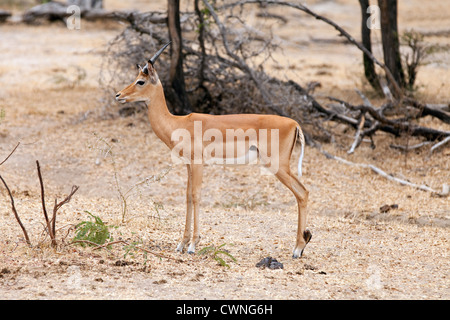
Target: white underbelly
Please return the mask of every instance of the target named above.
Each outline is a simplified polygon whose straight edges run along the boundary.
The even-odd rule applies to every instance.
[[[239,157],[234,157],[230,158],[226,157],[221,157],[215,158],[217,157],[204,158],[204,163],[210,165],[216,164],[221,165],[232,166],[241,165],[256,164],[258,159],[258,152],[256,148],[251,148],[246,154]]]

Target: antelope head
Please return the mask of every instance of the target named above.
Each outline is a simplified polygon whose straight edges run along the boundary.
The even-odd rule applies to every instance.
[[[147,63],[144,67],[137,65],[138,70],[139,68],[139,73],[137,77],[132,83],[116,94],[116,100],[121,103],[140,101],[145,101],[143,102],[149,103],[153,92],[157,87],[161,85],[158,75],[153,65],[164,50],[170,43],[170,41],[160,49]]]

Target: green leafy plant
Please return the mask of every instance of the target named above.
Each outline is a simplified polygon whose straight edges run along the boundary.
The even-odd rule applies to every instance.
[[[83,221],[76,226],[77,232],[73,240],[73,242],[79,241],[79,244],[84,247],[88,244],[89,245],[102,245],[106,243],[106,241],[112,241],[113,239],[109,231],[109,229],[99,217],[94,215],[87,211],[84,211],[92,217],[94,221]],[[85,242],[81,242],[84,240]]]
[[[133,258],[135,258],[135,254],[140,251],[142,251],[143,263],[144,266],[147,266],[148,258],[148,253],[150,252],[143,248],[144,246],[143,240],[139,237],[137,240],[130,242],[132,243],[126,242],[123,243],[127,244],[122,248],[125,252],[123,258],[126,259],[128,255],[129,256]]]
[[[230,268],[230,267],[227,263],[224,258],[229,257],[232,261],[236,262],[237,260],[235,257],[230,254],[228,250],[224,249],[221,249],[227,244],[225,243],[217,247],[213,246],[209,246],[201,249],[198,253],[199,255],[203,255],[210,254],[214,260],[216,260],[221,266]]]

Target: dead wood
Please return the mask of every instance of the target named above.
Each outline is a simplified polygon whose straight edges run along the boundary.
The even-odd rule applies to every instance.
[[[360,105],[354,105],[340,99],[332,97],[326,97],[330,100],[340,102],[343,106],[352,111],[358,111],[366,113],[372,117],[372,120],[366,125],[370,127],[374,126],[371,122],[375,122],[375,129],[391,133],[397,136],[401,135],[401,133],[407,133],[413,136],[421,136],[428,140],[433,141],[450,136],[450,131],[446,131],[420,126],[411,121],[417,119],[417,116],[409,118],[407,116],[393,119],[389,118],[384,115],[384,111],[388,108],[392,108],[394,106],[388,103],[378,108],[366,104]],[[364,134],[373,134],[376,130],[372,129]]]
[[[12,14],[8,11],[0,9],[0,23],[2,23],[6,21]]]
[[[56,236],[56,232],[55,228],[57,211],[64,205],[70,202],[72,197],[77,191],[79,188],[78,186],[74,185],[73,184],[71,191],[67,197],[65,199],[58,203],[56,198],[55,200],[55,204],[53,210],[53,214],[51,222],[52,224],[52,232],[54,236]]]
[[[430,153],[434,153],[433,152],[447,143],[450,142],[450,136],[448,136],[448,137],[432,146],[430,150]]]
[[[400,150],[404,152],[408,152],[409,151],[418,149],[423,147],[424,146],[428,145],[432,143],[431,141],[425,141],[423,142],[415,145],[409,146],[397,145],[391,144],[390,147],[391,148]]]
[[[56,227],[55,229],[56,222],[56,218],[57,212],[63,205],[68,203],[79,188],[78,186],[73,185],[71,191],[65,199],[58,203],[57,199],[55,199],[55,204],[53,210],[53,214],[52,219],[49,219],[45,203],[45,194],[44,185],[41,172],[39,161],[36,161],[37,169],[41,190],[41,200],[43,211],[44,216],[46,224],[46,229],[50,237],[52,246],[55,247],[57,246],[56,235]]]
[[[33,246],[32,245],[27,232],[26,229],[21,221],[16,209],[15,204],[15,202],[12,194],[6,182],[2,176],[0,174],[0,179],[5,187],[7,191],[10,198],[12,210],[16,219],[20,226],[24,234],[26,241],[29,246]],[[17,144],[9,154],[0,164],[0,166],[6,162],[16,150],[20,144],[20,142],[17,143]]]
[[[342,158],[331,154],[321,149],[319,149],[321,153],[325,155],[328,159],[332,159],[338,161],[347,165],[371,169],[372,171],[389,180],[417,189],[424,191],[430,192],[433,194],[440,194],[442,193],[434,189],[423,184],[419,185],[403,179],[399,178],[387,173],[381,169],[371,164],[355,163]],[[445,189],[445,186],[442,187]]]
[[[6,182],[0,174],[0,179],[7,190],[8,193],[11,201],[11,205],[13,213],[23,232],[26,240],[26,242],[29,246],[33,246],[32,245],[27,232],[26,229],[21,221],[16,209],[14,199],[10,190]]]
[[[42,21],[63,21],[75,13],[69,9],[74,3],[63,3],[55,1],[50,1],[33,7],[24,12],[22,16],[22,21],[28,24],[36,24]],[[82,6],[78,6],[80,10],[80,17],[89,20],[117,20],[116,12],[103,9],[99,7]]]
[[[20,144],[20,142],[17,143],[17,144],[10,153],[0,164],[0,166],[4,164],[11,156],[16,150]]]
[[[29,246],[31,246],[31,243],[27,232],[23,224],[20,219],[19,214],[18,216],[17,210],[15,206],[15,202],[11,192],[6,182],[0,174],[0,179],[5,187],[10,197],[12,210],[16,219],[20,226],[24,234],[26,241]],[[0,164],[0,166],[4,164],[11,156],[16,150],[20,144],[20,142],[17,143],[17,144],[9,154]]]
[[[39,161],[36,161],[38,175],[41,191],[41,200],[43,212],[47,228],[47,231],[50,237],[52,246],[56,246],[57,245],[56,241],[50,221],[48,217],[47,211],[45,203],[45,194],[44,185],[41,172],[40,167]]]
[[[404,102],[417,109],[417,114],[416,118],[424,117],[427,116],[431,116],[436,118],[450,125],[450,104],[424,104],[417,101],[411,98],[406,98]]]
[[[365,113],[362,113],[361,116],[359,124],[357,130],[355,134],[355,139],[350,149],[347,153],[350,154],[354,153],[355,149],[359,146],[363,138],[363,134],[362,129],[364,127],[365,121]]]
[[[36,23],[41,19],[50,21],[63,20],[72,14],[67,12],[68,5],[58,2],[54,1],[50,1],[50,2],[42,4],[36,6],[31,8],[23,13],[22,17],[22,21],[29,24]]]

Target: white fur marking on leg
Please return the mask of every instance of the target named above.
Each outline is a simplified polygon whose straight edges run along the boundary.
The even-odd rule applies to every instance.
[[[196,253],[195,252],[195,244],[193,243],[191,243],[188,248],[188,251],[186,251],[190,254]]]
[[[184,243],[182,242],[180,242],[177,247],[176,250],[178,252],[182,252],[184,247]]]
[[[298,164],[298,176],[301,177],[302,175],[302,164],[304,153],[304,144],[302,141],[301,146],[301,151]]]

